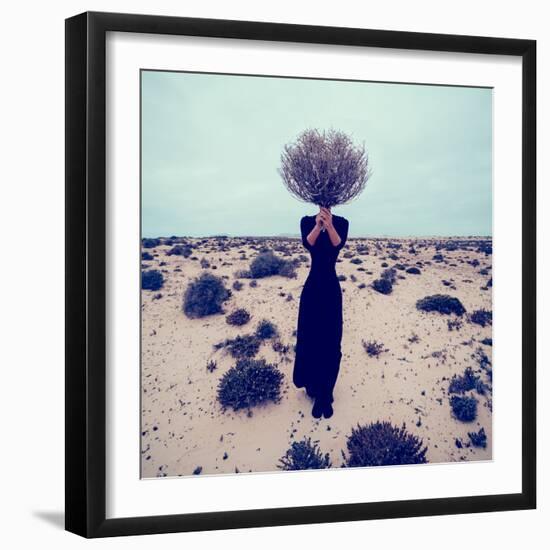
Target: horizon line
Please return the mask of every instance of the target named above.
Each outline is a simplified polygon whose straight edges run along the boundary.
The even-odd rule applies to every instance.
[[[218,238],[260,238],[264,239],[268,238],[291,239],[299,239],[302,237],[298,234],[256,235],[239,235],[217,234],[199,236],[185,235],[158,236],[154,237],[148,236],[142,236],[141,239],[160,239],[183,238],[201,239]],[[373,239],[382,238],[386,239],[390,238],[397,239],[424,238],[492,238],[492,235],[467,234],[469,235],[380,235],[358,236],[349,236],[346,240],[357,239]]]

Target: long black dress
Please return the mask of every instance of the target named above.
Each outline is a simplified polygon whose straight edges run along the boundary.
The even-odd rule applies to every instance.
[[[296,355],[293,373],[293,382],[297,388],[305,387],[310,395],[323,402],[333,403],[333,391],[339,371],[341,356],[341,344],[343,319],[342,310],[342,293],[335,267],[337,256],[347,240],[349,221],[341,216],[332,215],[333,224],[342,242],[337,246],[333,245],[326,230],[321,232],[312,247],[307,240],[307,236],[315,225],[315,216],[304,216],[301,220],[301,231],[302,243],[311,254],[311,266],[309,274],[304,284],[300,299],[297,329]]]

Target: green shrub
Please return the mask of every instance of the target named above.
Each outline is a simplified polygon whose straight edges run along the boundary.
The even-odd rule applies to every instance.
[[[417,309],[427,312],[437,312],[441,314],[455,314],[458,316],[462,316],[466,311],[459,299],[446,295],[437,294],[435,295],[431,295],[417,301],[416,304]]]
[[[427,463],[426,457],[427,447],[423,447],[423,441],[417,437],[407,432],[404,425],[399,428],[386,421],[378,421],[367,425],[357,425],[357,428],[352,428],[351,434],[347,440],[348,457],[342,452],[347,467],[355,467],[413,464]]]
[[[231,408],[236,411],[245,408],[249,408],[269,401],[280,402],[280,392],[283,375],[275,365],[269,364],[263,359],[256,360],[248,358],[238,360],[236,365],[224,374],[220,380],[218,387],[218,399],[224,409]]]
[[[183,310],[187,317],[192,318],[198,318],[222,312],[222,303],[226,301],[230,296],[230,292],[225,286],[222,279],[206,271],[189,284],[184,295],[183,306]]]
[[[312,443],[310,437],[304,437],[303,441],[296,441],[292,442],[291,447],[287,450],[285,455],[279,460],[278,468],[284,470],[294,470],[323,469],[332,467],[328,452],[324,456],[318,446],[318,440]]]

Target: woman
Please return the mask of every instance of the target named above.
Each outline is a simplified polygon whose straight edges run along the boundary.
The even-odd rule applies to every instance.
[[[316,399],[311,414],[316,418],[332,416],[333,389],[338,375],[341,357],[342,317],[342,294],[335,268],[336,259],[347,239],[349,222],[344,218],[330,213],[330,209],[322,207],[316,216],[304,216],[301,220],[301,229],[302,243],[311,254],[311,268],[303,288],[300,300],[297,329],[296,355],[293,374],[293,381],[297,388],[305,387],[309,396]]]

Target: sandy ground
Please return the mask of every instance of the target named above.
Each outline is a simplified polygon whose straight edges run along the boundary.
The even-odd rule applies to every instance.
[[[142,291],[142,477],[186,476],[201,468],[201,474],[273,471],[292,442],[307,436],[319,441],[321,451],[329,453],[334,467],[342,466],[347,437],[353,426],[386,419],[422,438],[428,448],[427,459],[432,463],[491,459],[492,435],[492,391],[476,396],[479,402],[477,420],[465,424],[452,417],[448,391],[449,379],[469,366],[489,384],[474,355],[480,347],[490,360],[492,348],[480,341],[491,337],[491,326],[481,327],[463,316],[461,329],[450,331],[446,321],[456,317],[417,311],[416,300],[437,293],[458,297],[468,312],[480,309],[491,310],[491,256],[477,250],[479,241],[472,244],[462,237],[458,251],[436,250],[436,243],[446,243],[446,239],[349,239],[336,264],[338,274],[347,276],[342,283],[344,316],[343,357],[334,395],[334,416],[329,419],[311,417],[312,403],[303,390],[292,386],[293,349],[300,292],[309,270],[309,255],[298,239],[185,239],[195,247],[191,258],[165,255],[170,246],[142,249],[153,255],[153,260],[143,262],[143,269],[161,269],[166,282],[160,291]],[[223,410],[216,397],[219,378],[236,363],[225,349],[215,350],[214,345],[224,339],[253,332],[258,321],[265,318],[276,324],[283,342],[292,348],[286,355],[274,351],[269,341],[263,344],[257,356],[277,365],[284,374],[282,400],[245,411]],[[190,320],[182,312],[182,296],[189,282],[206,270],[224,278],[230,289],[239,270],[247,269],[261,246],[287,248],[291,258],[306,254],[307,261],[299,265],[295,279],[276,276],[258,279],[256,288],[249,287],[250,280],[240,279],[245,285],[224,304],[224,313]],[[382,263],[412,266],[421,261],[421,275],[413,275],[401,270],[391,295],[382,295],[369,286],[383,271]],[[478,431],[482,426],[488,436],[487,448],[457,447],[455,439],[469,444],[468,432]],[[224,316],[240,307],[251,312],[252,320],[242,327],[229,326]],[[367,355],[361,341],[374,340],[383,343],[385,351],[375,358]],[[215,360],[217,368],[211,372],[205,367],[210,360]],[[370,254],[357,254],[357,248],[367,245]],[[202,257],[212,264],[208,269],[200,266]],[[436,253],[444,254],[444,261],[433,261]],[[352,258],[361,258],[362,264],[351,263]],[[412,243],[418,254],[408,252]]]

